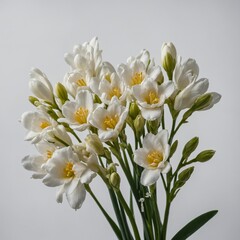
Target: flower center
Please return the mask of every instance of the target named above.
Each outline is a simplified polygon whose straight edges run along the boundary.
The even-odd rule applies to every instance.
[[[43,129],[44,129],[49,126],[52,125],[47,121],[42,121],[40,124],[40,128]]]
[[[72,171],[73,165],[73,163],[71,162],[67,162],[67,163],[63,171],[64,171],[64,178],[70,178],[75,176],[75,174],[73,170]]]
[[[112,98],[113,96],[117,96],[115,97],[120,98],[122,94],[121,93],[120,89],[117,87],[115,87],[112,89],[111,90],[109,93],[109,97]]]
[[[150,91],[146,97],[145,96],[145,101],[149,104],[155,104],[159,102],[159,98],[155,91]]]
[[[116,115],[109,117],[110,116],[106,116],[103,122],[103,129],[105,129],[105,130],[109,128],[112,129],[114,129],[117,123],[118,123],[119,117],[117,114]]]
[[[45,155],[47,155],[47,159],[50,159],[52,157],[53,153],[53,151],[47,150],[47,154]]]
[[[86,86],[87,86],[87,85],[84,79],[80,79],[76,81],[76,84],[81,87]]]
[[[147,161],[149,165],[150,166],[154,168],[156,168],[163,159],[163,153],[158,151],[154,151],[150,152],[147,156]]]
[[[76,112],[75,110],[74,116],[76,121],[80,124],[82,124],[87,123],[88,111],[86,108],[80,107],[79,110],[78,108]]]
[[[111,81],[111,77],[110,74],[106,74],[105,77],[106,81],[107,80],[110,84],[112,80]]]
[[[136,73],[135,73],[131,80],[132,80],[131,83],[132,86],[136,85],[141,84],[143,80],[143,76],[142,72],[138,72]]]

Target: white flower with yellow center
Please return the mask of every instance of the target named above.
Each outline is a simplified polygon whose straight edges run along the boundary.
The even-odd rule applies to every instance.
[[[144,137],[143,142],[143,148],[137,149],[134,153],[134,161],[140,166],[144,168],[144,169],[141,175],[141,179],[140,180],[142,185],[147,186],[149,186],[153,184],[159,179],[160,175],[160,173],[166,173],[171,169],[171,165],[170,164],[167,160],[169,155],[170,147],[168,143],[168,134],[167,130],[162,130],[156,135],[149,133]]]
[[[75,70],[71,72],[70,72],[65,75],[63,83],[66,88],[66,89],[71,96],[75,98],[76,94],[77,94],[78,90],[83,89],[89,89],[89,84],[90,76],[85,73],[85,72],[79,70]]]
[[[174,90],[174,86],[172,82],[163,83],[160,85],[156,84],[158,83],[147,78],[147,80],[142,83],[142,84],[134,86],[132,92],[133,90],[133,95],[136,99],[141,111],[143,118],[147,120],[154,120],[161,117],[162,109],[163,104],[164,104],[166,99],[171,96]]]
[[[42,166],[51,158],[54,152],[57,148],[54,144],[45,141],[41,141],[35,145],[40,155],[29,155],[25,157],[22,159],[22,163],[24,168],[30,171],[33,171],[34,173],[32,176],[32,178],[36,179],[40,179],[44,177],[47,173]]]
[[[90,119],[90,123],[99,130],[98,133],[100,140],[104,142],[116,138],[119,134],[122,129],[125,122],[125,120],[128,114],[128,106],[126,107],[122,106],[119,101],[116,97],[113,97],[107,109],[106,109],[101,105],[96,108],[93,112]]]
[[[50,117],[44,110],[43,108],[39,107],[37,112],[27,112],[23,113],[21,117],[21,121],[24,127],[29,131],[26,137],[25,136],[25,140],[29,141],[30,140],[33,142],[31,143],[36,143],[40,141],[43,137],[46,132],[56,126],[57,126],[57,122]]]
[[[99,50],[99,45],[98,40],[95,36],[90,42],[86,42],[80,45],[75,45],[73,49],[73,53],[71,53],[65,54],[65,59],[67,63],[71,66],[72,70],[77,69],[92,77],[98,76],[99,73],[101,68],[102,60],[102,52],[103,51]]]
[[[158,78],[161,72],[161,70],[159,66],[155,66],[154,61],[152,60],[150,61],[149,51],[143,50],[139,56],[135,57],[129,57],[127,60],[127,64],[120,64],[118,68],[118,73],[120,77],[125,83],[128,87],[130,90],[133,86],[141,84],[147,77],[151,78],[154,82]]]
[[[111,100],[113,97],[117,97],[121,102],[125,101],[127,95],[125,85],[123,81],[122,82],[116,72],[112,72],[114,73],[109,74],[111,73],[106,74],[102,79],[92,78],[90,82],[90,86],[93,92],[98,95],[98,96],[101,100],[104,103],[109,104]]]
[[[57,193],[57,197],[56,198],[57,202],[61,203],[63,199],[63,195],[65,192],[69,205],[74,209],[78,209],[82,206],[83,200],[84,202],[86,196],[86,192],[84,184],[89,184],[96,175],[96,174],[89,169],[86,164],[80,161],[76,153],[74,153],[70,146],[66,148],[63,148],[55,151],[51,159],[44,165],[44,169],[46,170],[47,174],[43,181],[44,184],[50,187],[61,186]]]
[[[69,123],[72,128],[77,130],[80,131],[84,131],[88,126],[89,128],[89,116],[93,109],[93,100],[92,93],[91,93],[87,90],[80,90],[77,94],[74,102],[70,101],[67,101],[62,107],[62,112],[65,118],[60,119],[59,121]]]
[[[53,88],[46,75],[38,69],[36,68],[35,68],[31,70],[30,75],[29,87],[33,94],[41,100],[43,100],[53,103]]]

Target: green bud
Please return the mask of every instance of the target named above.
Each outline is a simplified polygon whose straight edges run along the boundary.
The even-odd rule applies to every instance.
[[[140,115],[138,115],[134,121],[134,126],[136,133],[140,135],[142,134],[145,123],[145,122],[144,118]]]
[[[160,126],[160,119],[158,119],[151,121],[147,121],[147,127],[148,131],[154,134],[157,134],[159,126]]]
[[[68,99],[68,94],[66,89],[61,83],[57,83],[55,88],[57,97],[61,100],[62,104],[64,104]]]
[[[197,155],[197,156],[194,161],[203,162],[205,162],[209,160],[214,156],[215,152],[214,150],[205,150],[203,151]]]
[[[198,111],[203,109],[209,106],[212,100],[212,96],[209,92],[208,94],[205,94],[197,98],[195,102],[194,103],[194,104],[191,109],[195,110],[193,111]]]
[[[130,117],[133,119],[135,119],[138,115],[140,112],[140,110],[136,102],[132,102],[130,105],[129,112]]]
[[[117,172],[113,172],[110,176],[109,178],[109,182],[112,187],[116,190],[119,190],[121,179],[118,173]]]
[[[87,145],[87,147],[97,154],[100,155],[104,155],[105,151],[102,143],[97,134],[89,134],[85,139],[85,141]]]
[[[179,187],[183,186],[186,182],[191,176],[194,170],[194,169],[193,165],[192,167],[190,167],[182,171],[178,176],[178,181],[176,182],[180,182],[178,184],[178,188]]]
[[[37,98],[33,96],[29,96],[29,102],[35,106],[37,107],[37,106],[41,105],[41,104]]]
[[[190,141],[189,140],[186,144],[183,150],[182,154],[184,158],[185,159],[186,159],[190,156],[192,152],[194,152],[197,147],[199,143],[199,138],[197,137],[192,138]]]
[[[175,152],[177,148],[178,144],[178,140],[176,140],[172,145],[170,149],[170,150],[169,158],[171,158]]]

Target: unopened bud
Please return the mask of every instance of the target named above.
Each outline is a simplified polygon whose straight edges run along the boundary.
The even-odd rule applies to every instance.
[[[141,135],[142,132],[145,124],[145,121],[143,117],[141,117],[143,116],[139,114],[134,121],[134,127],[137,134]]]
[[[199,143],[199,138],[197,137],[192,138],[190,141],[189,140],[186,144],[183,150],[182,154],[185,159],[187,159],[191,154],[197,147]]]
[[[154,134],[156,134],[158,131],[158,129],[160,125],[160,119],[158,119],[151,121],[147,121],[147,127],[148,131]]]
[[[113,172],[110,176],[109,178],[109,182],[112,187],[116,190],[119,190],[120,184],[121,179],[118,173],[117,172]]]
[[[99,155],[104,155],[105,151],[102,143],[97,134],[90,134],[85,138],[86,146],[87,144],[87,149],[89,152],[93,152]]]
[[[169,42],[170,43],[163,43],[161,50],[161,63],[163,67],[167,73],[170,81],[171,79],[172,81],[172,75],[176,64],[176,60],[177,54],[175,46],[174,47],[173,43]]]
[[[192,107],[192,108],[194,111],[198,111],[203,109],[207,107],[211,104],[212,99],[212,95],[209,93],[207,94],[205,94],[197,98],[197,99]]]
[[[161,71],[156,80],[159,85],[161,85],[164,81],[164,76],[162,72],[163,71]]]
[[[29,102],[33,104],[33,105],[37,107],[37,106],[41,105],[41,104],[37,98],[33,96],[29,96]]]
[[[197,158],[196,156],[195,161],[201,162],[205,162],[209,160],[214,156],[215,152],[214,150],[207,150],[203,151],[197,155]]]
[[[66,88],[62,85],[64,84],[58,83],[57,83],[55,88],[57,97],[61,100],[62,104],[64,104],[68,99],[68,94]]]
[[[129,112],[130,117],[133,119],[135,119],[138,115],[140,112],[140,110],[136,102],[132,102],[130,105]]]

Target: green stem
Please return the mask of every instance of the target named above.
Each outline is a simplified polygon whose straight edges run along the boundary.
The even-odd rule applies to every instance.
[[[170,187],[168,187],[168,192],[166,198],[166,202],[165,211],[163,224],[162,233],[162,239],[160,240],[166,240],[167,230],[168,221],[170,209],[170,206],[171,204],[169,190],[170,192]]]
[[[107,220],[115,233],[119,240],[123,240],[122,235],[121,237],[121,232],[117,225],[116,224],[113,220],[105,210],[100,203],[92,191],[89,185],[87,184],[84,185],[86,190],[91,196],[100,209]]]
[[[132,226],[133,232],[134,232],[135,240],[141,240],[140,237],[138,230],[138,228],[135,221],[134,217],[131,211],[122,194],[120,190],[119,190],[117,191],[116,192],[116,193],[120,202],[122,205],[129,219]]]

